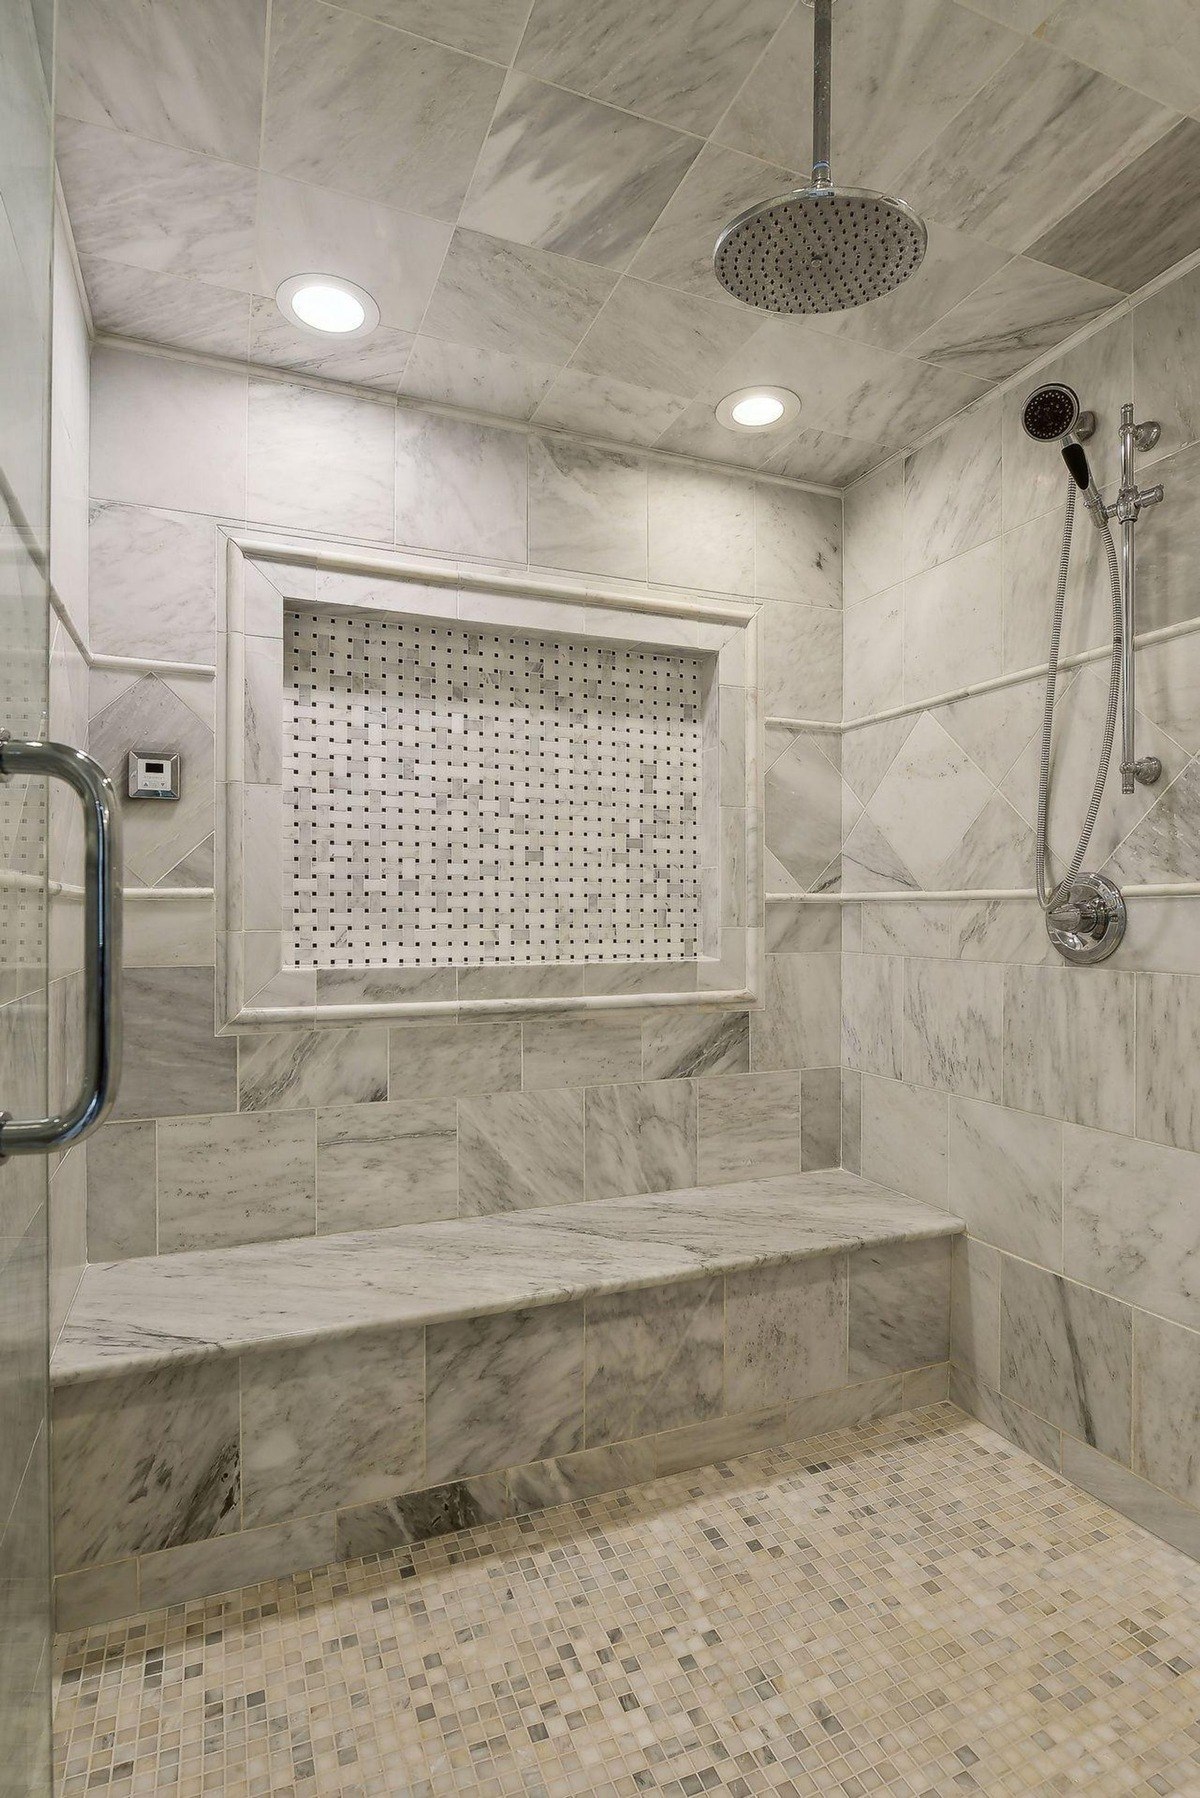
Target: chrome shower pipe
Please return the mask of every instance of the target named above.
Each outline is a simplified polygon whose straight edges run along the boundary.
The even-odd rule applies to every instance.
[[[832,0],[812,0],[814,15],[813,140],[813,158],[812,187],[831,187],[831,74],[832,52]]]
[[[1121,527],[1122,583],[1122,677],[1123,695],[1121,781],[1123,794],[1133,794],[1136,784],[1152,785],[1162,776],[1162,762],[1155,756],[1136,757],[1135,629],[1137,621],[1135,527],[1142,508],[1159,504],[1163,498],[1162,484],[1141,491],[1135,482],[1134,449],[1149,450],[1157,444],[1162,431],[1157,421],[1135,423],[1132,403],[1121,407],[1120,439],[1121,477],[1116,503],[1105,508],[1107,517],[1117,519]]]

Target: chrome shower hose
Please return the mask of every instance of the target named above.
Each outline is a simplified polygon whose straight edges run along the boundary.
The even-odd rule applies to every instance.
[[[1113,635],[1108,707],[1092,795],[1078,843],[1067,872],[1051,891],[1047,889],[1048,842],[1047,837],[1053,723],[1074,522],[1076,489],[1073,481],[1069,484],[1049,652],[1041,749],[1035,852],[1037,897],[1044,911],[1054,911],[1081,869],[1093,833],[1109,771],[1120,702],[1121,683],[1122,617],[1120,575],[1117,553],[1107,519],[1093,512],[1094,520],[1104,539],[1112,593]]]

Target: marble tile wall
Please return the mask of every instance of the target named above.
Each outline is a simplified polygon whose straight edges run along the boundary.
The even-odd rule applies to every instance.
[[[1022,436],[1019,387],[846,492],[845,718],[839,765],[826,744],[798,733],[767,775],[767,817],[774,789],[812,796],[779,839],[795,887],[835,886],[864,897],[844,907],[843,1152],[847,1164],[962,1216],[970,1234],[956,1246],[952,1298],[952,1392],[961,1404],[1071,1478],[1191,1553],[1200,1553],[1200,1423],[1194,1399],[1200,1363],[1200,900],[1132,895],[1127,940],[1103,968],[1070,970],[1051,951],[1034,901],[985,897],[987,890],[1031,888],[1042,681],[1032,677],[964,698],[960,689],[1034,668],[1045,658],[1064,499],[1059,459]],[[1200,612],[1193,575],[1200,501],[1200,417],[1195,370],[1200,349],[1200,272],[1188,272],[1042,371],[1075,384],[1100,421],[1088,454],[1106,487],[1115,475],[1114,428],[1122,399],[1163,423],[1162,440],[1143,470],[1167,488],[1161,519],[1148,514],[1139,535],[1140,628],[1183,627],[1184,634],[1138,649],[1140,740],[1164,759],[1164,782],[1126,799],[1110,779],[1089,859],[1125,884],[1172,885],[1200,880],[1200,786],[1196,702]],[[1090,784],[1105,695],[1102,664],[1064,679],[1058,714],[1050,842],[1060,858],[1072,849]],[[1108,630],[1104,570],[1093,532],[1080,532],[1068,598],[1068,651],[1103,645]],[[844,832],[835,861],[835,818]]]
[[[1072,333],[1200,241],[1200,216],[1190,201],[1198,143],[1195,33],[1185,0],[1145,0],[1136,45],[1122,45],[1116,0],[1106,0],[1093,33],[1082,0],[899,0],[884,12],[870,0],[842,0],[833,95],[840,177],[851,185],[907,194],[930,223],[930,253],[915,279],[881,305],[807,322],[761,322],[731,301],[711,272],[711,244],[729,217],[796,184],[810,166],[811,22],[786,0],[708,0],[690,11],[609,0],[580,17],[562,0],[375,3],[364,16],[315,0],[282,0],[268,27],[266,0],[209,0],[202,23],[184,8],[139,31],[121,0],[64,0],[59,41],[59,157],[95,315],[102,332],[373,386],[379,391],[601,437],[634,449],[651,444],[809,479],[850,479]],[[376,296],[382,321],[370,338],[317,347],[285,324],[272,299],[282,279],[301,269],[337,269]],[[775,438],[732,438],[712,417],[717,397],[757,381],[794,384],[805,401],[804,419]]]
[[[55,1396],[54,1441],[59,1615],[96,1620],[225,1588],[245,1569],[271,1564],[278,1573],[425,1538],[480,1520],[516,1514],[940,1399],[947,1393],[951,1262],[949,1238],[810,1259],[527,1310],[374,1332],[66,1385]]]
[[[184,798],[178,806],[125,805],[127,909],[126,1067],[115,1119],[94,1139],[86,1191],[91,1259],[447,1217],[836,1164],[840,1153],[838,931],[775,919],[760,1010],[646,1007],[592,1017],[281,1030],[216,1037],[213,1022],[213,705],[219,524],[245,523],[587,576],[730,596],[762,611],[775,707],[831,721],[840,717],[841,500],[789,485],[475,423],[185,360],[100,346],[93,359],[92,556],[93,630],[104,653],[169,659],[170,671],[93,671],[90,696],[91,751],[116,771],[134,740],[184,749]],[[783,853],[804,793],[780,779],[766,835]],[[730,752],[723,777],[732,793],[744,774]]]

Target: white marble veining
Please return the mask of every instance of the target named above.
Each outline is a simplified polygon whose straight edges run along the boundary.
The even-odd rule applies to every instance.
[[[1200,982],[1186,974],[1149,973],[1138,977],[1136,1009],[1136,1053],[1137,1121],[1139,1135],[1182,1148],[1200,1151],[1200,1097],[1195,1078],[1200,1047],[1200,1013],[1197,1008]]]
[[[150,272],[190,275],[226,288],[248,288],[253,255],[256,180],[253,170],[96,126],[63,121],[58,131],[57,156],[65,193],[76,218],[77,247],[81,255],[92,254]]]
[[[279,0],[273,11],[266,87],[262,164],[270,172],[377,200],[434,218],[453,221],[461,204],[501,86],[503,72],[495,66],[317,0]]]
[[[445,417],[401,410],[396,417],[396,541],[401,544],[521,563],[525,560],[527,515],[526,440],[521,434]]]
[[[130,1554],[155,1551],[236,1531],[239,1521],[239,1417],[237,1368],[230,1363],[203,1366],[142,1368],[118,1379],[58,1392],[55,1397],[53,1440],[55,1487],[59,1495],[55,1523],[55,1565],[63,1571],[90,1562],[108,1563]]]
[[[861,1166],[863,1177],[885,1183],[923,1203],[941,1207],[946,1206],[947,1178],[947,1098],[944,1092],[864,1075],[861,1092]]]
[[[764,780],[765,844],[798,891],[813,890],[838,856],[841,843],[842,779],[824,751],[824,738],[798,736],[789,748],[774,762]]]
[[[903,703],[903,585],[897,585],[846,608],[843,617],[843,682],[845,719],[852,722]],[[877,746],[894,742],[881,765],[876,765],[880,750],[875,746],[864,758],[874,770],[871,789],[877,785],[916,719],[910,717],[853,733],[844,740],[843,753],[847,767],[864,756],[864,745]],[[856,784],[860,797],[867,797]]]
[[[826,1067],[838,1064],[839,1020],[839,972],[837,955],[827,952],[808,954],[774,954],[767,956],[762,1008],[751,1014],[751,1054],[754,1071],[774,1069]]]
[[[420,1329],[400,1330],[307,1346],[301,1354],[287,1347],[243,1357],[240,1384],[242,1525],[248,1529],[342,1505],[363,1504],[424,1483],[424,1345]]]
[[[723,225],[743,210],[789,190],[796,184],[788,170],[713,144],[705,145],[663,208],[630,265],[630,272],[649,281],[716,299],[723,292],[712,271],[711,250]]]
[[[993,792],[988,780],[930,713],[924,713],[905,741],[892,765],[867,804],[868,813],[890,842],[900,847],[904,860],[924,888],[938,891],[940,871]]]
[[[767,1072],[702,1080],[698,1087],[699,1141],[699,1177],[702,1182],[731,1183],[798,1172],[800,1164],[800,1097],[798,1072]]]
[[[55,1378],[64,1383],[131,1366],[198,1360],[254,1347],[316,1340],[384,1325],[467,1318],[594,1294],[688,1279],[719,1268],[731,1271],[913,1238],[956,1234],[962,1227],[950,1214],[905,1199],[848,1173],[835,1170],[559,1208],[274,1244],[259,1243],[219,1252],[198,1252],[89,1267],[55,1355]]]
[[[254,283],[256,293],[272,301],[279,284],[300,270],[333,271],[366,289],[379,307],[381,326],[415,332],[420,324],[452,235],[450,225],[397,209],[390,195],[382,202],[264,173],[260,177],[256,217]]]
[[[393,409],[385,404],[365,402],[355,396],[262,378],[249,384],[247,516],[255,521],[389,544],[393,539],[395,462]]]
[[[59,112],[69,119],[113,127],[144,138],[253,166],[257,158],[261,119],[261,74],[268,0],[206,0],[206,5],[131,8],[118,0],[64,0],[57,17],[55,101]]]
[[[851,1380],[865,1380],[898,1371],[941,1363],[949,1358],[951,1241],[944,1239],[866,1250],[851,1259],[849,1281],[849,1371]]]
[[[248,345],[249,360],[254,364],[280,367],[325,380],[344,381],[394,396],[414,341],[413,332],[380,324],[366,337],[339,342],[336,338],[320,338],[298,332],[294,324],[283,316],[273,298],[251,296]]]
[[[425,1385],[426,1401],[426,1479],[431,1485],[504,1466],[570,1453],[584,1447],[584,1334],[582,1305],[569,1304],[433,1324],[426,1331]]]
[[[710,130],[756,61],[788,8],[785,0],[718,0],[696,15],[664,0],[605,0],[581,15],[569,0],[535,0],[516,61],[518,67],[551,82],[629,111],[696,133]]]
[[[410,1103],[394,1102],[319,1108],[316,1123],[317,1231],[322,1234],[437,1220],[456,1216],[458,1193],[457,1111],[451,1099]]]
[[[842,1256],[828,1256],[730,1276],[725,1283],[726,1318],[725,1371],[727,1412],[756,1410],[832,1391],[846,1383],[847,1297],[847,1268]]]
[[[1063,1255],[1063,1125],[1056,1120],[955,1096],[950,1103],[949,1167],[949,1206],[963,1218],[972,1234],[1010,1253],[1022,1255],[1052,1269],[1061,1268]],[[1068,1129],[1068,1140],[1084,1134]],[[1106,1282],[1088,1281],[1112,1290]],[[1077,1269],[1068,1265],[1067,1272],[1077,1274]]]
[[[936,139],[900,176],[900,186],[911,204],[944,224],[972,231],[1016,252],[1025,249],[1134,154],[1154,143],[1174,122],[1168,109],[1081,66],[1044,43],[1031,41],[1022,45]]]
[[[999,381],[1007,378],[1121,300],[1122,291],[1025,257],[1015,258],[912,341],[909,352],[941,366]]]
[[[625,268],[697,155],[697,140],[514,71],[508,74],[462,208],[462,225],[606,267]]]
[[[88,741],[91,755],[107,770],[117,789],[123,829],[123,869],[128,879],[152,886],[209,837],[214,827],[213,768],[213,732],[157,675],[140,676],[89,722]],[[127,796],[127,757],[131,744],[151,746],[169,745],[183,756],[189,772],[177,802],[167,805],[149,805],[130,801]]]
[[[894,191],[901,171],[928,145],[1019,46],[1018,36],[945,0],[896,0],[884,16],[872,0],[842,0],[834,25],[833,107],[836,124],[834,147],[836,177],[849,185]],[[811,154],[812,20],[794,8],[716,131],[721,141],[752,154],[799,168],[806,167]]]
[[[1135,1331],[1135,1371],[1139,1400],[1134,1439],[1134,1468],[1154,1485],[1194,1505],[1200,1502],[1200,1455],[1197,1451],[1200,1430],[1200,1335],[1151,1316],[1138,1315]]]
[[[648,446],[657,442],[686,408],[688,401],[675,394],[637,385],[608,375],[591,374],[569,365],[559,371],[533,411],[536,424],[617,442]]]
[[[264,1032],[244,1035],[238,1040],[239,1108],[242,1112],[294,1110],[345,1103],[365,1104],[385,1100],[388,1094],[388,1048],[386,1027],[380,1025],[364,1025],[333,1032],[329,1030]]]
[[[584,1093],[568,1088],[542,1092],[497,1094],[460,1101],[459,1123],[460,1209],[464,1215],[480,1215],[584,1198]]]
[[[110,499],[137,505],[240,518],[245,513],[246,373],[181,361],[168,361],[100,346],[94,351],[92,365],[91,491],[94,500]]]
[[[249,295],[187,275],[164,274],[88,255],[81,257],[95,331],[190,351],[245,360],[248,351],[251,303]]]
[[[1200,288],[1200,271],[1193,270],[1160,289],[1132,310],[1132,326],[1135,391],[1140,414],[1158,419],[1163,431],[1153,459],[1171,454],[1200,438],[1200,373],[1194,351],[1194,324]]]
[[[952,1251],[951,1296],[951,1357],[953,1369],[960,1370],[992,1392],[998,1393],[1000,1382],[999,1348],[1000,1344],[1000,1255],[996,1250],[967,1235],[955,1240]]]
[[[898,585],[904,572],[905,461],[896,456],[881,469],[848,487],[843,498],[843,519],[844,603],[848,607]]]
[[[1195,1202],[1200,1178],[1200,1158],[1187,1151],[1067,1126],[1064,1155],[1065,1270],[1070,1277],[1193,1328],[1200,1326],[1200,1223]]]
[[[763,620],[764,636],[762,702],[766,714],[815,720],[831,720],[840,716],[842,701],[841,615],[829,607],[781,604],[767,606]]]
[[[903,693],[905,702],[937,696],[999,675],[1002,669],[1001,544],[998,537],[906,580],[904,591]]]
[[[944,959],[930,960],[911,959],[906,962],[905,1021],[903,1056],[905,1078],[918,1084],[973,1098],[999,1100],[1001,1092],[1001,1049],[1003,1022],[1003,971],[993,964]]]
[[[214,1116],[158,1119],[158,1246],[161,1254],[304,1235],[315,1230],[315,1144],[311,1112],[258,1115],[230,1113]]]
[[[1134,976],[1095,968],[1084,982],[1062,968],[1013,966],[1005,967],[1003,1081],[1004,1103],[1073,1122],[1132,1133],[1134,1122]]]
[[[725,1409],[723,1379],[725,1325],[723,1281],[718,1277],[645,1290],[614,1293],[590,1301],[587,1307],[585,1381],[587,1446],[605,1445],[716,1418]]]
[[[760,482],[755,487],[756,556],[754,589],[759,599],[781,599],[840,608],[842,601],[842,507],[839,499]]]
[[[650,579],[750,597],[755,589],[755,490],[750,482],[741,482],[701,469],[652,463],[648,470],[648,562]],[[768,710],[785,710],[768,702]]]
[[[530,360],[493,347],[481,347],[461,341],[447,342],[421,333],[414,342],[399,387],[400,396],[518,420],[528,419],[555,379],[559,364]]]
[[[885,955],[847,955],[842,957],[842,1062],[855,1071],[900,1079],[902,1072],[902,1041],[904,1006],[904,964],[902,958]]]
[[[996,535],[1000,529],[1001,449],[997,410],[994,404],[976,408],[928,444],[911,454],[905,461],[904,570],[909,575],[952,558]]]
[[[1031,246],[1030,254],[1073,270],[1076,274],[1129,292],[1173,267],[1192,252],[1200,217],[1191,179],[1200,145],[1200,122],[1185,117],[1116,171],[1109,180]]]
[[[549,439],[532,439],[529,448],[529,552],[531,561],[545,565],[645,579],[647,570],[647,473],[645,464],[632,456],[604,455],[585,446]]]
[[[689,398],[758,327],[759,320],[752,311],[729,302],[689,296],[627,276],[619,281],[575,352],[571,364],[577,370]]]
[[[574,258],[508,242],[482,232],[462,229],[455,232],[421,328],[425,336],[560,366],[572,353],[615,285],[615,273]]]
[[[1004,1258],[1001,1275],[1001,1389],[1056,1426],[1128,1466],[1131,1452],[1133,1312],[1116,1300],[1013,1258]]]
[[[210,664],[215,660],[215,530],[208,520],[186,513],[172,513],[100,502],[91,507],[88,548],[89,568],[89,640],[93,653],[135,655]]]
[[[590,1087],[585,1096],[585,1189],[588,1200],[693,1187],[697,1176],[697,1121],[695,1088],[690,1080],[656,1081]]]

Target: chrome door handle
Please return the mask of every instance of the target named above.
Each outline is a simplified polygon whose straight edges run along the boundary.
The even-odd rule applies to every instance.
[[[80,1092],[72,1106],[60,1115],[32,1120],[13,1120],[8,1113],[0,1113],[0,1159],[17,1154],[42,1153],[68,1146],[91,1133],[107,1117],[116,1096],[121,1060],[120,987],[121,926],[120,825],[114,789],[103,769],[84,752],[57,742],[0,740],[0,779],[44,775],[69,784],[81,800],[85,832],[84,949],[85,1013],[84,1071]]]

